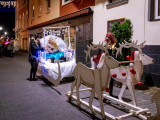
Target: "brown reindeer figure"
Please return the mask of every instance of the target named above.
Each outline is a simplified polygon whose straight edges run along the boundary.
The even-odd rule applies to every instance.
[[[92,88],[91,89],[91,93],[89,101],[89,105],[92,113],[94,113],[92,106],[93,99],[96,92],[96,94],[100,103],[100,107],[103,120],[104,118],[105,120],[104,105],[103,107],[102,93],[106,88],[108,84],[110,81],[110,69],[111,69],[115,68],[119,66],[119,62],[110,56],[109,57],[108,51],[108,47],[106,44],[105,48],[102,44],[100,46],[100,44],[98,45],[88,46],[88,50],[86,53],[87,58],[89,54],[90,57],[90,52],[91,50],[95,50],[99,48],[105,51],[106,52],[102,54],[100,62],[101,61],[103,61],[103,64],[97,69],[93,69],[89,68],[83,64],[78,62],[74,70],[75,81],[72,83],[71,90],[70,98],[72,98],[73,92],[74,87],[76,86],[77,99],[77,103],[80,108],[80,103],[79,88],[82,83],[88,87]]]

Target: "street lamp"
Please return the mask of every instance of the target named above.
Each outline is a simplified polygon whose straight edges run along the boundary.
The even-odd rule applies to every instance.
[[[4,29],[2,28],[4,27],[0,26],[0,30]]]
[[[6,35],[9,33],[5,32],[3,33]]]

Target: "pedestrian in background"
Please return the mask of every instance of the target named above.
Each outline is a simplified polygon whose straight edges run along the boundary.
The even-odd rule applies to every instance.
[[[115,57],[115,46],[117,42],[117,40],[114,34],[113,34],[109,32],[109,33],[106,34],[105,41],[106,43],[110,43],[109,44],[111,48],[112,49],[108,49],[109,53],[109,55],[113,57],[114,59]],[[109,92],[110,96],[113,96],[113,90],[114,80],[111,76],[110,84],[109,82],[109,87],[110,91]]]
[[[39,60],[38,56],[38,52],[43,50],[43,48],[41,46],[40,42],[40,38],[34,39],[36,38],[32,37],[30,42],[29,53],[29,61],[31,65],[30,73],[30,77],[29,80],[36,80],[36,74],[38,66]]]

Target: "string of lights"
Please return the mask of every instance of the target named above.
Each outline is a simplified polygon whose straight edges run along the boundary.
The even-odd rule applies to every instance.
[[[11,6],[15,8],[16,4],[16,1],[0,1],[0,6],[3,6],[3,8],[7,7],[10,8]]]

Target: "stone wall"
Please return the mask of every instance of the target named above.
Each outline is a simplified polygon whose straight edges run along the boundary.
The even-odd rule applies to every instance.
[[[160,45],[148,45],[143,49],[143,53],[151,57],[155,60],[154,64],[144,66],[144,72],[142,78],[142,79],[144,82],[145,83],[151,86],[155,86],[160,88]]]

